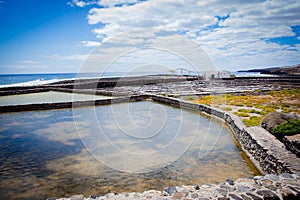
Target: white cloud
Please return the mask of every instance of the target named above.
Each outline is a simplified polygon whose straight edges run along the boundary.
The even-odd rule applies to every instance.
[[[6,65],[0,65],[0,68],[1,74],[12,74],[19,73],[17,74],[38,73],[53,73],[53,71],[52,71],[54,67],[43,64],[30,64],[19,62],[21,63]],[[50,68],[51,70],[49,70]]]
[[[72,8],[73,6],[84,7],[90,5],[98,4],[98,1],[95,0],[91,1],[73,0],[72,1],[67,3],[67,5],[71,6]]]
[[[98,5],[106,7],[112,7],[116,6],[116,5],[120,7],[126,5],[124,6],[132,5],[143,2],[142,0],[72,0],[71,2],[67,2],[67,5],[74,7],[73,6],[83,7],[91,5]],[[1,0],[0,2],[1,4]]]
[[[90,47],[96,47],[101,45],[101,42],[93,41],[81,41],[81,45],[83,46]]]
[[[267,39],[286,36],[296,36],[290,26],[300,25],[300,1],[294,0],[280,1],[282,0],[264,1],[259,0],[249,1],[239,0],[233,1],[213,0],[209,1],[187,0],[152,0],[140,2],[132,0],[116,1],[103,0],[97,3],[106,6],[105,8],[92,8],[89,12],[88,17],[88,22],[95,25],[99,23],[105,24],[93,30],[97,37],[103,39],[117,36],[113,41],[125,44],[138,44],[150,37],[161,36],[163,31],[166,34],[174,34],[179,32],[194,40],[202,47],[206,50],[219,66],[248,66],[252,65],[269,66],[276,65],[277,62],[300,62],[300,57],[299,48],[288,45],[281,45],[269,42]],[[139,30],[142,34],[152,30],[150,35],[142,37],[136,35],[125,38],[118,38],[118,34],[129,30]],[[138,3],[131,6],[115,7],[117,3]],[[223,17],[222,21],[219,17]]]
[[[41,64],[41,62],[30,60],[24,60],[19,62],[20,64],[31,65],[36,65]]]
[[[87,60],[88,54],[81,54],[65,55],[56,54],[49,57],[50,58],[54,60],[75,60],[84,61],[86,58]]]
[[[137,3],[141,1],[135,0],[100,0],[99,3],[101,5],[105,6],[112,7],[118,4],[128,4]]]

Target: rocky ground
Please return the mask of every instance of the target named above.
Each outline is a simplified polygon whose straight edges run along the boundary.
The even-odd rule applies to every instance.
[[[293,174],[284,174],[278,175],[269,174],[264,176],[257,176],[253,178],[241,178],[235,181],[228,179],[224,182],[217,185],[205,184],[201,186],[196,185],[192,186],[170,187],[166,188],[162,191],[151,190],[140,193],[123,193],[119,194],[115,193],[110,193],[103,196],[93,195],[87,198],[82,195],[75,195],[69,198],[61,198],[61,200],[90,200],[94,199],[103,200],[126,200],[139,199],[137,200],[146,199],[183,199],[187,200],[196,199],[214,199],[223,200],[227,199],[240,200],[244,199],[248,200],[277,199],[300,199],[300,176]],[[50,198],[47,200],[54,200],[54,198]]]
[[[300,88],[300,78],[281,79],[269,78],[271,79],[264,78],[260,79],[256,78],[250,78],[248,79],[222,80],[212,80],[208,81],[202,80],[198,80],[179,82],[151,84],[147,84],[127,86],[115,87],[98,88],[97,91],[105,93],[106,92],[110,92],[117,95],[137,95],[142,93],[157,94],[172,96],[196,95],[200,95],[224,93],[232,93],[249,91],[258,90],[266,91],[273,90],[277,90],[291,88]]]

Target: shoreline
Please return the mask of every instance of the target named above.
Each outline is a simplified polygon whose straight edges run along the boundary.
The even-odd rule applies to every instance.
[[[86,198],[80,194],[72,196],[68,198],[59,198],[59,200],[91,200],[95,199],[102,200],[116,200],[120,199],[125,200],[145,200],[149,199],[162,200],[167,200],[182,199],[186,200],[195,199],[216,199],[221,200],[230,199],[239,200],[246,199],[250,200],[271,199],[277,200],[278,199],[289,200],[298,199],[300,195],[299,189],[300,185],[300,176],[295,174],[287,174],[285,173],[280,175],[268,174],[264,176],[256,176],[252,178],[240,178],[236,180],[228,179],[221,183],[217,184],[204,184],[200,186],[196,185],[186,186],[172,186],[165,188],[161,191],[155,190],[148,190],[140,193],[136,192],[114,193],[109,193],[102,196],[95,194],[93,194]],[[49,198],[46,200],[56,200],[56,198]]]

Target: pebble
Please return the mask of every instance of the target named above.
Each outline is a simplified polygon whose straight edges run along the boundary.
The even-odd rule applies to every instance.
[[[84,196],[82,195],[74,195],[69,199],[72,200],[84,200]]]
[[[171,196],[173,194],[178,190],[174,187],[168,187],[164,189],[164,193],[165,192],[169,195]]]
[[[234,181],[230,179],[227,179],[225,182],[229,183],[230,185],[234,185]]]
[[[259,180],[263,179],[263,176],[256,176],[255,175],[254,180]]]
[[[238,185],[237,188],[239,192],[245,192],[249,190],[250,188],[246,186]]]
[[[90,198],[92,199],[96,199],[101,196],[99,195],[91,195]]]

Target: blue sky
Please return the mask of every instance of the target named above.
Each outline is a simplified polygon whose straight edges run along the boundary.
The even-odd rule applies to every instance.
[[[72,7],[66,4],[69,1],[61,0],[44,1],[26,0],[4,0],[0,5],[0,26],[3,27],[0,33],[0,65],[1,73],[26,73],[53,72],[65,72],[76,71],[83,59],[72,59],[71,56],[75,57],[82,54],[86,54],[90,52],[91,48],[87,48],[80,45],[80,41],[95,39],[95,35],[91,32],[93,26],[88,24],[86,19],[89,8]]]
[[[101,48],[108,39],[114,37],[120,48],[128,45],[128,40],[132,41],[130,45],[136,45],[154,37],[158,37],[181,35],[194,42],[206,52],[218,68],[233,71],[243,69],[259,68],[275,66],[295,65],[300,63],[300,2],[296,0],[283,1],[279,0],[268,1],[258,0],[251,1],[237,0],[228,2],[220,0],[197,1],[193,0],[106,0],[54,0],[50,1],[40,0],[0,0],[0,7],[0,73],[41,73],[78,72],[88,56],[96,47]],[[123,34],[131,30],[143,33],[143,37]],[[123,38],[117,35],[121,34]]]

